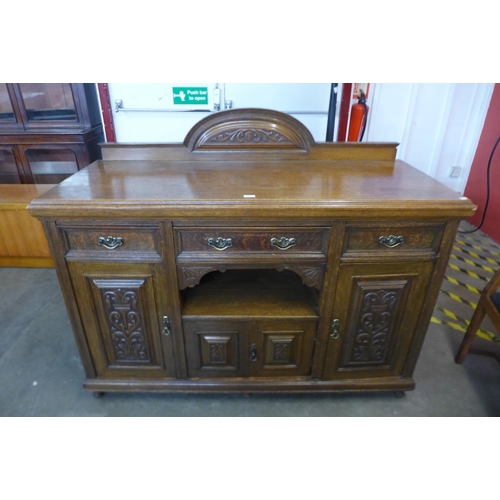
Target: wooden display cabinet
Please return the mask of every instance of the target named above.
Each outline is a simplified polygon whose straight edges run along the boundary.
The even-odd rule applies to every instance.
[[[20,184],[16,185],[0,185],[0,267],[54,267],[50,251],[42,225],[39,221],[30,215],[26,208],[31,201],[51,189],[53,185]]]
[[[104,141],[104,136],[96,88],[94,84],[72,83],[0,83],[0,184],[15,184],[26,183],[49,184],[58,183],[101,157],[98,144]]]
[[[249,109],[218,112],[196,124],[181,145],[103,144],[103,161],[97,161],[31,203],[28,210],[43,222],[85,370],[84,388],[98,394],[108,391],[263,392],[406,391],[416,387],[412,376],[439,292],[460,219],[470,217],[476,208],[470,201],[402,161],[395,160],[397,144],[316,143],[307,129],[293,117],[273,111]]]

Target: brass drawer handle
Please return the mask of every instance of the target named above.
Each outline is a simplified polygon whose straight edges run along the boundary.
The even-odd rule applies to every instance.
[[[214,248],[219,251],[222,251],[233,246],[233,242],[232,238],[222,238],[220,237],[216,239],[214,238],[209,238],[208,241],[208,246],[210,246]]]
[[[282,237],[278,239],[274,237],[270,240],[271,245],[276,247],[281,250],[286,250],[296,245],[296,243],[297,243],[295,238],[290,238]]]
[[[98,245],[106,248],[112,250],[124,245],[122,237],[115,237],[111,236],[105,237],[102,236],[98,238]]]
[[[339,328],[340,322],[338,319],[334,319],[332,323],[332,325],[330,337],[333,339],[338,339],[339,337]]]
[[[404,236],[399,236],[391,235],[387,237],[382,235],[379,239],[379,243],[389,248],[394,248],[404,243]]]

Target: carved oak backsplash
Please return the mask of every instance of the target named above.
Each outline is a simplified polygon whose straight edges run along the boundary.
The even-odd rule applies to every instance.
[[[300,152],[307,152],[315,143],[313,136],[307,128],[298,120],[289,115],[269,110],[265,110],[266,119],[263,119],[263,110],[240,110],[227,110],[222,114],[215,114],[197,122],[185,138],[184,145],[191,151],[201,151],[205,149],[236,150],[249,147],[259,149],[279,148]]]

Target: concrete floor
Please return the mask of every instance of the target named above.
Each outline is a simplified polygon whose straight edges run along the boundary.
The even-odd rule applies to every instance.
[[[0,416],[173,416],[179,417],[254,416],[272,417],[305,416],[325,417],[334,416],[500,416],[500,365],[492,358],[470,354],[463,365],[455,365],[454,358],[463,334],[443,325],[431,323],[414,376],[417,388],[399,399],[391,393],[340,394],[328,395],[259,395],[109,394],[98,400],[92,394],[82,390],[83,372],[54,269],[0,268],[0,412]],[[477,339],[489,345],[494,343]]]

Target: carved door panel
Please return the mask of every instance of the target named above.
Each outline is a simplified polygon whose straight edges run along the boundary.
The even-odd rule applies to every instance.
[[[343,264],[340,271],[333,313],[332,328],[328,348],[324,378],[360,378],[397,376],[401,374],[424,300],[428,281],[433,268],[433,263],[422,263],[360,264]]]
[[[249,376],[275,377],[298,376],[305,376],[310,374],[317,321],[297,320],[280,320],[265,320],[256,322],[252,326],[248,356],[249,362]]]
[[[229,377],[248,376],[248,365],[246,358],[248,331],[248,325],[245,321],[191,319],[183,321],[188,369],[188,376],[196,378]]]
[[[170,312],[168,300],[165,295],[165,278],[162,267],[157,264],[134,264],[133,267],[112,263],[103,264],[71,262],[69,266],[72,278],[74,290],[86,336],[98,376],[109,378],[158,378],[175,377],[175,371],[172,338],[169,328],[170,323],[167,319]]]

